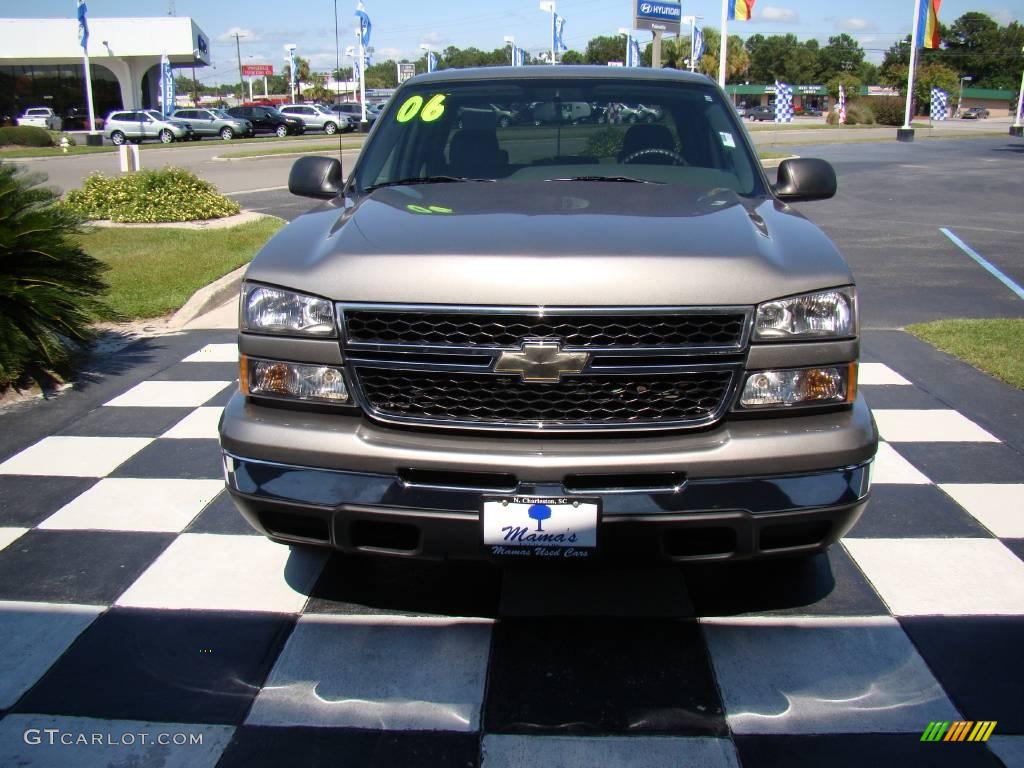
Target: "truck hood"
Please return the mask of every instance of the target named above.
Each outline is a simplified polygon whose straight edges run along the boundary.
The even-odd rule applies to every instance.
[[[853,283],[851,273],[835,246],[812,222],[771,197],[744,199],[727,189],[703,190],[653,184],[554,181],[514,183],[469,182],[381,188],[355,201],[341,197],[293,221],[271,240],[251,263],[245,278],[343,301],[392,303],[548,306],[624,306],[747,305],[792,294]]]

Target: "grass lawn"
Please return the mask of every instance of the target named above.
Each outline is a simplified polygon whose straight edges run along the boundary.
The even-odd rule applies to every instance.
[[[276,218],[267,218],[226,229],[128,228],[117,227],[98,229],[80,236],[84,250],[111,267],[104,277],[111,287],[105,299],[111,307],[127,319],[150,318],[166,315],[182,307],[195,291],[248,262],[258,250],[285,222]]]
[[[1024,389],[1024,318],[1009,318],[1005,319],[967,319],[945,320],[908,326],[908,331],[942,351],[947,352],[1019,389]]]
[[[293,154],[305,154],[334,152],[338,150],[339,145],[336,141],[332,143],[321,143],[304,146],[276,147],[222,153],[219,157],[227,159],[249,158]],[[361,148],[363,144],[362,140],[355,140],[347,139],[342,142],[341,147],[346,150]]]

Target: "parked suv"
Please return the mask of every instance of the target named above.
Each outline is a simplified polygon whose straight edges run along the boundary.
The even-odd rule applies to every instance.
[[[331,112],[346,116],[352,121],[354,127],[358,127],[362,119],[362,107],[360,103],[356,102],[345,102],[332,105],[328,108]],[[366,116],[369,127],[373,125],[377,118],[379,113],[373,109],[372,105],[367,104]]]
[[[263,106],[241,106],[231,108],[225,111],[232,117],[243,119],[251,123],[256,133],[273,133],[280,137],[303,134],[305,127],[304,122],[299,118],[284,115],[275,108]]]
[[[227,485],[237,506],[253,526],[278,542],[403,557],[565,561],[630,554],[644,561],[724,560],[804,555],[825,549],[853,525],[867,503],[878,434],[857,384],[859,329],[854,278],[834,243],[791,205],[834,196],[837,180],[830,164],[810,157],[784,160],[770,183],[748,134],[722,90],[705,76],[675,71],[580,66],[447,70],[418,77],[401,85],[347,177],[334,157],[304,157],[294,164],[288,183],[293,193],[326,200],[281,230],[251,261],[241,288],[240,385],[223,412],[219,430]],[[602,105],[640,100],[661,115],[657,122],[627,126],[609,138],[607,126],[585,122],[568,131],[527,125],[500,131],[493,105],[540,103],[553,120],[572,121],[561,100]]]
[[[332,135],[339,131],[349,131],[354,130],[354,126],[346,115],[334,113],[328,109],[319,105],[302,105],[293,104],[280,107],[280,112],[285,115],[295,117],[302,120],[307,130],[321,130],[328,135]]]
[[[255,135],[252,123],[244,119],[234,117],[221,109],[196,108],[176,110],[173,115],[174,118],[188,121],[192,126],[196,138],[201,138],[205,136],[218,136],[224,140],[230,140],[236,137],[247,137]]]
[[[127,141],[138,142],[148,139],[158,140],[166,144],[178,140],[191,140],[194,134],[192,127],[188,122],[172,118],[166,118],[157,110],[143,110],[139,111],[120,111],[110,113],[104,123],[104,132],[114,145],[121,145]]]

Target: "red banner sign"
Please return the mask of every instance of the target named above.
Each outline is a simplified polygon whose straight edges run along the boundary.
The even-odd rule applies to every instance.
[[[268,76],[273,76],[273,65],[266,65],[260,64],[258,65],[242,65],[242,73],[245,77]]]

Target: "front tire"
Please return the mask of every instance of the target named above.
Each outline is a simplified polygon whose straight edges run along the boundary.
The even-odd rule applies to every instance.
[[[173,142],[175,138],[172,132],[168,129],[162,129],[159,134],[159,140],[165,144],[169,144]]]
[[[285,138],[288,134],[288,130],[287,126],[283,125],[278,125],[275,130],[276,135],[281,138]]]
[[[228,141],[234,138],[234,134],[233,130],[229,127],[224,127],[219,133],[221,140]]]
[[[120,131],[113,131],[110,136],[111,142],[116,146],[120,146],[126,142],[126,137],[124,133]]]
[[[324,133],[327,135],[334,135],[338,129],[336,124],[332,122],[327,122],[324,126]]]

